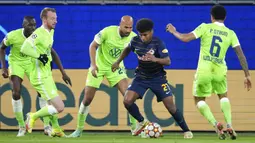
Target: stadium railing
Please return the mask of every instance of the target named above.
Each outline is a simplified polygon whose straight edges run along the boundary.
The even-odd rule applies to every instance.
[[[0,4],[104,4],[102,5],[107,4],[218,4],[216,3],[225,4],[255,4],[255,0],[0,0]]]

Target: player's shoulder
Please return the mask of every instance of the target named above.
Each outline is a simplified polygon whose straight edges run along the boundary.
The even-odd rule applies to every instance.
[[[16,29],[11,31],[6,35],[11,36],[21,35],[23,30],[23,28],[18,28],[20,29]]]
[[[114,25],[110,25],[112,26],[108,26],[103,29],[105,31],[109,32],[110,31],[114,31],[118,29],[118,26]]]
[[[203,23],[205,22],[201,23],[198,27],[199,28],[207,28],[213,25],[211,24],[213,23]]]
[[[152,38],[152,42],[158,44],[164,43],[163,42],[159,37],[153,36]]]
[[[139,36],[135,35],[137,36],[134,36],[131,40],[131,42],[136,42],[141,41]]]

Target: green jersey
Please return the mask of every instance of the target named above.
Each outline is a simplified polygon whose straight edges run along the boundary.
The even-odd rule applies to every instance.
[[[212,66],[221,67],[226,69],[226,64],[225,59],[226,53],[229,47],[231,46],[234,48],[239,45],[239,41],[234,31],[226,27],[223,23],[216,22],[208,24],[203,23],[196,28],[193,32],[196,38],[201,38],[200,56],[199,58],[198,69],[204,68],[200,65],[206,65],[210,64]],[[206,68],[208,67],[203,66]]]
[[[10,64],[14,64],[24,65],[31,64],[31,57],[28,56],[20,52],[21,47],[24,42],[26,39],[26,38],[23,32],[24,32],[24,29],[22,28],[20,29],[14,30],[8,33],[6,37],[5,37],[3,41],[5,46],[10,46],[9,63]]]
[[[94,40],[95,41],[100,45],[97,50],[96,57],[96,63],[100,70],[110,70],[113,63],[116,62],[116,61],[122,52],[124,48],[126,48],[133,37],[137,35],[133,32],[131,32],[129,36],[125,37],[121,37],[119,33],[119,27],[117,26],[109,26],[100,31],[99,33],[95,35]],[[123,62],[121,62],[120,65],[120,67],[124,67]]]
[[[31,82],[35,83],[36,82],[41,82],[41,79],[43,79],[47,77],[52,75],[51,70],[50,63],[52,60],[51,54],[51,50],[53,43],[54,30],[51,30],[50,32],[42,26],[38,28],[37,28],[29,38],[27,38],[23,45],[21,49],[23,53],[24,53],[32,57],[34,57],[34,59],[32,59],[33,63],[33,69],[30,76],[31,78]],[[40,54],[47,54],[49,59],[49,60],[45,66],[37,59],[35,58],[38,58]]]

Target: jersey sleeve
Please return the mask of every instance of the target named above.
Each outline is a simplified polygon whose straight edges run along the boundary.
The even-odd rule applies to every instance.
[[[235,32],[233,31],[231,31],[231,44],[232,48],[235,48],[236,46],[240,46],[240,44],[237,36]]]
[[[107,36],[107,28],[105,28],[102,30],[94,36],[94,41],[97,41],[95,42],[99,44],[99,45],[104,42]]]
[[[199,25],[196,29],[191,32],[195,35],[196,39],[199,38],[205,33],[206,29],[206,25],[207,24],[203,23]]]
[[[40,41],[39,40],[40,36],[39,38],[36,33],[34,33],[28,37],[24,42],[21,48],[20,52],[22,52],[22,53],[34,58],[38,58],[40,55],[40,54],[36,52],[36,43]]]
[[[4,45],[7,46],[11,46],[13,43],[13,39],[15,39],[14,36],[13,32],[11,32],[7,34],[3,40]]]
[[[164,42],[162,41],[160,41],[159,44],[158,53],[159,51],[160,58],[164,58],[169,56],[168,49],[166,47]]]

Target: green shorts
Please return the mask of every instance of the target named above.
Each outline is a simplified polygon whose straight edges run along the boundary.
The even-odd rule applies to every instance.
[[[195,74],[195,78],[193,84],[193,95],[197,97],[210,97],[212,93],[219,94],[223,94],[227,92],[227,79],[226,72],[198,72]]]
[[[28,78],[30,77],[30,73],[32,69],[32,65],[30,64],[25,65],[25,64],[14,63],[10,63],[9,66],[9,70],[10,76],[14,75],[20,77],[23,81],[25,73]]]
[[[36,90],[36,91],[40,93],[42,98],[45,100],[47,100],[47,101],[54,98],[58,96],[57,88],[52,76],[48,76],[47,78],[41,79],[39,80],[41,81],[36,83],[38,84],[32,84],[33,86]],[[31,83],[33,83],[32,81]]]
[[[127,78],[127,77],[126,73],[125,68],[119,68],[119,69],[114,72],[113,72],[110,70],[104,70],[100,71],[99,69],[99,72],[97,74],[97,78],[94,77],[91,72],[91,70],[90,68],[87,74],[86,86],[90,86],[92,87],[99,88],[101,83],[102,83],[103,78],[104,78],[105,76],[108,81],[111,87],[115,86],[115,85],[123,79]]]

